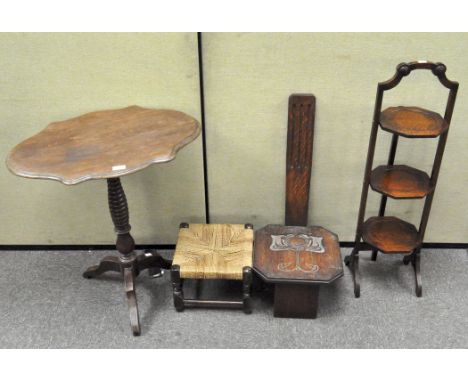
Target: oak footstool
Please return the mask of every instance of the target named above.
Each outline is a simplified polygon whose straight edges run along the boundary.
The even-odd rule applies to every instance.
[[[177,311],[182,311],[186,308],[197,307],[205,308],[210,307],[243,309],[244,313],[251,313],[251,303],[250,292],[252,281],[253,229],[252,224],[195,224],[181,223],[171,273],[174,304]],[[240,280],[243,284],[242,300],[217,300],[185,299],[183,293],[183,279],[211,279]]]

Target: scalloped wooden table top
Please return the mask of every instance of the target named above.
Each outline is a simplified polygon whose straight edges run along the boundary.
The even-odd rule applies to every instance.
[[[14,174],[25,177],[51,179],[70,185],[93,179],[112,178],[135,172],[155,163],[167,162],[174,158],[178,150],[192,141],[200,134],[200,127],[198,121],[186,114],[173,110],[151,109],[133,106],[127,108],[93,112],[68,120],[52,123],[39,133],[18,144],[10,153],[7,159],[7,166]]]

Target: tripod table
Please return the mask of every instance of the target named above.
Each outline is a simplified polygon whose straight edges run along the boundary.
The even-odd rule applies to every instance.
[[[125,291],[129,309],[131,326],[134,335],[140,335],[139,315],[135,291],[135,278],[143,269],[149,269],[150,273],[157,273],[161,268],[169,269],[172,263],[154,252],[136,255],[134,240],[130,233],[129,215],[126,197],[120,181],[120,177],[143,169],[154,163],[166,162],[174,159],[178,150],[195,139],[200,133],[199,123],[193,118],[179,111],[143,108],[138,106],[131,106],[122,109],[98,111],[67,120],[49,124],[44,130],[17,145],[10,153],[7,159],[7,166],[14,174],[29,178],[38,178],[56,180],[68,185],[73,185],[90,179],[107,179],[108,200],[110,212],[117,236],[116,246],[120,256],[106,256],[99,265],[88,268],[83,276],[90,279],[107,271],[119,272],[123,275]]]

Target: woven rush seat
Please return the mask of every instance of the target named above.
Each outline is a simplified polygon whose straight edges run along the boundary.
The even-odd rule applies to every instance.
[[[243,276],[243,266],[252,267],[253,237],[253,231],[240,224],[190,224],[189,227],[180,229],[173,263],[179,265],[182,278],[202,279],[221,279],[242,280]]]
[[[186,307],[226,307],[243,309],[246,313],[250,313],[250,288],[252,280],[253,235],[253,228],[251,224],[195,224],[181,223],[171,273],[174,292],[174,303],[177,310],[181,311]],[[184,279],[212,279],[241,280],[243,284],[243,293],[242,300],[232,301],[220,301],[192,299],[184,299],[182,285]]]

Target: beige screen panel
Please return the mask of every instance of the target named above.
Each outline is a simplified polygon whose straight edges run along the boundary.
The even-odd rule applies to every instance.
[[[2,76],[0,107],[2,137],[0,147],[3,159],[14,145],[45,127],[49,122],[66,119],[91,111],[137,105],[145,107],[178,109],[200,120],[197,45],[195,33],[15,33],[0,33],[0,69]],[[55,181],[22,179],[9,173],[4,165],[0,169],[3,228],[0,233],[0,244],[111,244],[115,239],[112,224],[107,207],[106,181],[90,181],[74,186],[65,186]],[[204,222],[205,217],[201,136],[195,141],[180,151],[175,160],[169,163],[154,165],[142,171],[122,178],[130,209],[132,232],[138,244],[151,243],[167,244],[175,242],[180,221]]]
[[[468,205],[468,153],[465,147],[468,140],[466,97],[463,84],[468,83],[467,34],[353,33],[205,33],[203,41],[207,127],[208,161],[211,217],[213,222],[252,223],[258,228],[269,223],[283,223],[284,216],[285,161],[288,96],[293,93],[313,93],[317,98],[316,124],[312,172],[309,223],[322,225],[337,233],[341,240],[353,240],[355,232],[377,83],[393,76],[397,64],[404,61],[422,60],[443,61],[448,67],[448,77],[461,83],[426,237],[428,242],[467,242],[468,226],[464,206]],[[384,105],[417,105],[443,112],[447,92],[427,70],[412,74],[384,100]],[[405,163],[429,171],[435,154],[436,140],[407,140],[401,139],[395,163]],[[419,225],[423,201],[390,201],[387,212]],[[390,134],[382,132],[379,136],[374,165],[385,164],[390,142]],[[369,192],[367,216],[378,213],[378,194]]]

